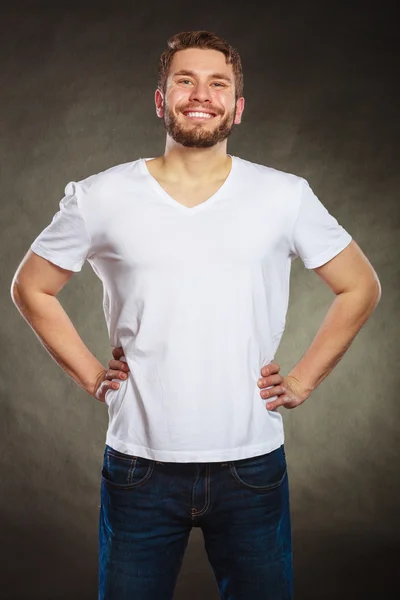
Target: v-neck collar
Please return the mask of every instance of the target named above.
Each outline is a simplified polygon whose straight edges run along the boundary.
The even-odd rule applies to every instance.
[[[146,177],[150,184],[157,193],[163,196],[167,202],[177,208],[190,213],[198,212],[205,209],[212,204],[224,193],[231,187],[233,177],[236,166],[236,157],[232,155],[228,154],[231,158],[231,169],[227,177],[219,189],[211,196],[206,200],[192,207],[188,207],[180,203],[169,195],[163,187],[159,183],[155,177],[150,172],[146,164],[146,160],[152,160],[152,158],[140,158],[140,168],[142,172]]]

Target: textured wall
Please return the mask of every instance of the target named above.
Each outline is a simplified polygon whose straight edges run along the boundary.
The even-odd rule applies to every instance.
[[[328,209],[352,235],[376,269],[382,285],[382,300],[342,361],[300,409],[283,412],[291,486],[297,599],[384,598],[382,584],[390,585],[399,551],[399,400],[399,266],[398,149],[399,123],[394,70],[395,18],[383,1],[373,13],[364,2],[281,3],[277,0],[260,7],[250,2],[189,3],[171,0],[162,6],[143,2],[13,2],[2,10],[0,30],[1,58],[1,305],[1,514],[2,545],[6,552],[0,588],[0,599],[96,599],[97,580],[97,527],[101,465],[108,411],[78,387],[55,364],[15,308],[10,297],[10,282],[30,243],[51,220],[68,181],[80,179],[119,163],[163,153],[165,132],[155,113],[153,100],[157,61],[169,35],[187,29],[209,29],[227,38],[241,53],[244,68],[246,105],[242,124],[236,128],[227,145],[230,153],[305,177]],[[291,298],[285,334],[276,358],[285,375],[306,350],[334,297],[328,288],[298,260],[292,266]],[[87,264],[58,296],[85,343],[106,366],[111,356],[102,308],[101,284]],[[216,585],[203,548],[201,532],[193,531],[177,587],[176,599],[217,599]]]

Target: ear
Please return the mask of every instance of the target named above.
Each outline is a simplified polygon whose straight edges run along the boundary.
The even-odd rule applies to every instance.
[[[243,96],[237,100],[236,105],[236,110],[235,115],[234,124],[240,124],[243,111],[244,111],[245,100]]]
[[[162,118],[164,114],[164,99],[162,93],[158,88],[155,92],[155,97],[156,113],[159,118]]]

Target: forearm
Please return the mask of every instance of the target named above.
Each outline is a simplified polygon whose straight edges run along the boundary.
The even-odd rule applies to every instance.
[[[26,293],[15,291],[13,301],[21,314],[31,327],[45,348],[56,362],[79,386],[92,395],[97,388],[97,382],[105,371],[104,367],[88,349],[83,342],[65,311],[56,297],[52,295],[40,292],[30,292]]]
[[[297,379],[302,389],[309,395],[329,374],[338,363],[348,349],[357,334],[374,310],[379,300],[379,295],[378,291],[366,294],[362,291],[343,292],[337,295],[310,346],[299,362],[295,366],[288,375]]]

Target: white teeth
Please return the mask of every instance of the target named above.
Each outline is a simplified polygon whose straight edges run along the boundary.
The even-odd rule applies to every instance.
[[[209,113],[197,112],[190,112],[186,114],[188,115],[186,116],[193,117],[211,118],[212,118],[212,115],[208,114]]]

